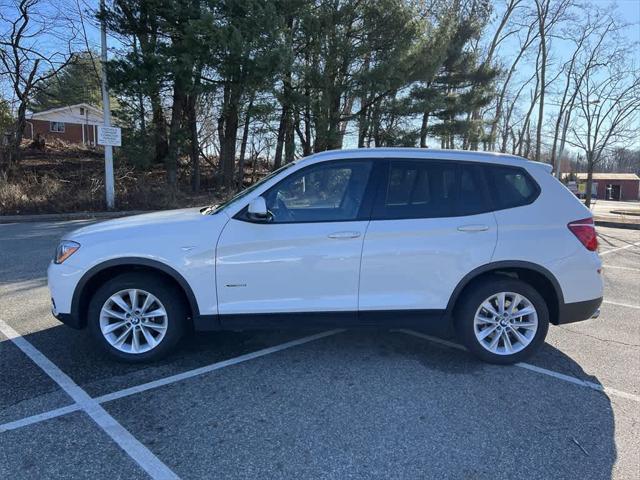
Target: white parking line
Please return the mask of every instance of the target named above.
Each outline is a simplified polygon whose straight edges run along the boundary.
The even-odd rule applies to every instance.
[[[100,403],[107,402],[167,385],[217,370],[222,368],[240,363],[293,347],[307,343],[345,331],[342,329],[336,329],[305,337],[294,340],[278,345],[253,352],[237,357],[212,364],[157,380],[125,389],[98,397],[95,400]]]
[[[96,403],[100,404],[173,383],[227,367],[300,345],[324,338],[344,331],[342,328],[304,337],[226,360],[222,361],[143,384],[107,394],[91,399]],[[81,405],[76,404],[60,408],[0,425],[0,432],[17,429],[29,425],[60,416],[82,409]]]
[[[39,414],[27,417],[0,425],[0,433],[20,428],[54,418],[71,413],[82,409],[79,404],[73,404],[68,406],[62,407]]]
[[[640,309],[640,306],[623,303],[611,301],[603,300],[603,302],[601,303],[625,307],[630,308],[636,309]]]
[[[86,412],[103,431],[108,435],[143,469],[154,479],[175,479],[180,478],[117,421],[68,376],[29,342],[21,336],[11,327],[0,319],[0,331],[36,364],[70,396],[82,410]]]
[[[634,271],[640,272],[640,269],[638,268],[627,267],[612,265],[608,264],[604,264],[603,266],[605,269],[618,269]]]
[[[515,364],[515,366],[546,375],[571,383],[598,391],[628,399],[633,401],[640,402],[640,396],[608,387],[592,382],[584,380],[540,367],[530,364],[522,362]]]
[[[513,366],[526,369],[532,371],[580,386],[592,389],[598,391],[628,399],[636,402],[640,402],[640,395],[633,394],[615,389],[567,375],[523,362],[520,362],[513,365]],[[452,348],[463,350],[467,350],[464,346],[412,330],[400,329],[396,331],[420,338]]]
[[[603,252],[599,252],[600,257],[601,256],[614,252],[631,248],[635,246],[639,246],[640,242],[635,242],[635,243],[624,246],[611,249]]]

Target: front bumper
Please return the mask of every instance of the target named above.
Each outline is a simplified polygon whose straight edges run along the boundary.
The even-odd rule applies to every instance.
[[[81,323],[79,318],[72,315],[68,313],[54,313],[52,309],[52,313],[55,318],[66,325],[75,329],[82,329],[83,327]]]
[[[600,297],[592,300],[571,303],[567,303],[560,305],[557,323],[558,325],[576,322],[599,317],[599,308],[604,298]]]
[[[78,316],[72,315],[71,307],[74,290],[82,274],[82,270],[67,264],[56,264],[51,262],[47,271],[48,277],[48,285],[51,298],[51,312],[54,317],[65,324],[74,328],[82,328],[81,322]]]

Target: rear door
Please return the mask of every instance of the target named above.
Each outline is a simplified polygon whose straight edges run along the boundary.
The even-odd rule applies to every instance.
[[[484,175],[480,167],[471,163],[441,162],[429,160],[390,160],[385,177],[379,187],[363,247],[359,295],[359,310],[445,310],[451,294],[457,284],[469,271],[490,261],[496,244],[497,234],[496,222],[490,207]]]

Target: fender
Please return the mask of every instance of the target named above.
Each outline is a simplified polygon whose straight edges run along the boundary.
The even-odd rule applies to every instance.
[[[552,285],[557,297],[559,306],[564,305],[564,297],[559,283],[553,274],[545,268],[537,264],[525,261],[497,261],[480,266],[465,275],[455,288],[448,302],[446,311],[447,315],[451,315],[460,294],[467,285],[475,278],[484,273],[491,271],[510,268],[518,268],[532,270],[544,276]]]
[[[112,267],[125,265],[130,266],[142,266],[156,269],[168,275],[178,283],[184,292],[188,302],[193,317],[199,317],[199,308],[194,294],[188,283],[181,274],[171,267],[162,262],[142,257],[123,257],[110,260],[97,264],[86,272],[81,278],[75,288],[72,299],[71,310],[71,316],[75,318],[79,323],[81,318],[80,311],[83,291],[91,279],[101,272]]]

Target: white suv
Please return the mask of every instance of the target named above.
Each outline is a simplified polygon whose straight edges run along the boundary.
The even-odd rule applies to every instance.
[[[173,348],[186,330],[204,330],[327,326],[374,326],[423,328],[444,334],[453,329],[469,350],[485,361],[500,363],[518,362],[538,349],[545,339],[549,323],[560,324],[596,317],[604,292],[593,217],[574,195],[551,175],[549,166],[513,156],[475,152],[393,148],[324,152],[289,164],[220,206],[153,213],[104,222],[76,230],[61,241],[47,273],[54,316],[74,328],[88,327],[95,340],[118,359],[137,361],[157,359]]]

